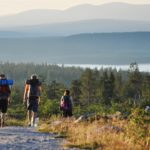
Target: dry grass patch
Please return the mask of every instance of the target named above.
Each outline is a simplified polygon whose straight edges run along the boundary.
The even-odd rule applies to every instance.
[[[147,123],[144,127],[133,123],[132,121],[124,120],[107,120],[101,119],[98,121],[90,122],[86,122],[88,121],[78,123],[74,123],[75,119],[63,119],[59,118],[58,120],[49,121],[49,122],[50,123],[41,125],[40,130],[42,131],[46,131],[55,133],[59,134],[60,138],[62,134],[62,136],[66,137],[66,139],[65,146],[70,147],[75,147],[87,149],[94,149],[115,150],[122,150],[126,149],[131,150],[139,150],[143,149],[145,150],[149,150],[150,145],[149,126]]]

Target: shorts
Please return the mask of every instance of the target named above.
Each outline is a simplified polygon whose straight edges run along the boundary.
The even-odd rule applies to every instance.
[[[8,99],[0,99],[0,109],[2,113],[6,113],[7,112],[8,104]]]
[[[27,109],[34,112],[38,112],[38,98],[34,99],[29,99],[28,101],[28,105]]]
[[[70,110],[63,110],[63,117],[70,117],[74,114],[72,114],[72,109],[68,109]]]

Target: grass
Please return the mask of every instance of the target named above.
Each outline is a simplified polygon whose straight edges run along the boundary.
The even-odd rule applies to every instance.
[[[26,115],[26,111],[23,109],[22,105],[18,104],[19,105],[16,105],[10,108],[8,108],[8,111],[6,115],[5,124],[7,126],[26,126],[27,124],[27,120],[25,120]]]
[[[66,142],[63,144],[67,147],[74,147],[84,149],[94,149],[115,150],[125,150],[123,149],[132,150],[149,150],[150,144],[150,117],[146,115],[146,123],[141,121],[140,123],[135,122],[135,118],[127,119],[128,120],[122,119],[117,119],[113,120],[109,119],[108,120],[102,119],[96,120],[92,122],[88,122],[74,123],[75,119],[64,119],[58,118],[54,120],[55,119],[50,119],[46,122],[40,126],[39,130],[42,132],[51,132],[56,133],[61,136],[66,138]]]
[[[6,122],[5,125],[8,126],[25,126],[25,121],[24,120],[20,120],[15,118],[9,118],[4,122]]]

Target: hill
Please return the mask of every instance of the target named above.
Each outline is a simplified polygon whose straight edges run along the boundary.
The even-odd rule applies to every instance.
[[[44,62],[62,64],[129,64],[132,62],[137,61],[137,63],[150,63],[150,32],[136,32],[132,33],[105,33],[85,34],[81,34],[69,36],[61,37],[45,37],[33,38],[35,37],[29,38],[0,38],[0,43],[1,47],[0,48],[1,52],[0,59],[2,61],[25,62],[31,62],[40,63]]]
[[[9,31],[4,34],[4,30],[2,35],[1,33],[0,36],[1,37],[24,37],[28,37],[49,36],[66,36],[74,34],[87,33],[98,33],[125,32],[147,31],[150,31],[150,22],[144,21],[138,21],[122,20],[102,19],[96,19],[92,20],[88,20],[72,22],[61,23],[49,24],[38,25],[18,27],[13,27],[6,30],[11,30],[17,34],[11,34],[13,33]]]
[[[42,24],[55,23],[70,22],[83,20],[100,19],[106,19],[125,20],[131,20],[146,21],[150,21],[150,16],[149,18],[150,10],[150,5],[135,5],[123,3],[107,3],[109,4],[97,5],[92,5],[86,4],[73,7],[62,11],[58,10],[32,10],[13,15],[0,17],[0,27],[9,27],[16,26],[35,25]]]

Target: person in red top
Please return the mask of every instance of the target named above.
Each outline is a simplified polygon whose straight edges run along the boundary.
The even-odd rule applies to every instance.
[[[10,103],[10,99],[11,91],[9,85],[4,81],[8,81],[7,80],[5,76],[5,74],[1,74],[0,77],[0,109],[1,113],[0,120],[0,126],[3,127],[5,122],[5,115],[7,111],[8,105]],[[4,82],[5,84],[2,83]]]
[[[28,120],[28,125],[31,126],[35,126],[35,119],[38,115],[38,107],[40,100],[41,88],[41,84],[37,76],[37,74],[36,76],[35,74],[31,76],[31,79],[26,81],[25,89],[24,92],[24,96],[23,103],[27,105],[27,106],[28,114],[27,112]]]

